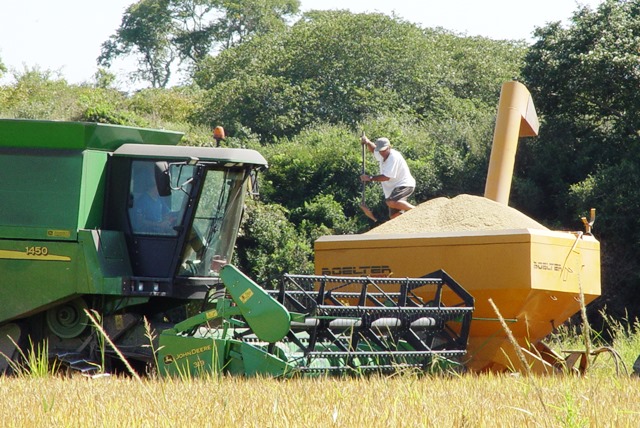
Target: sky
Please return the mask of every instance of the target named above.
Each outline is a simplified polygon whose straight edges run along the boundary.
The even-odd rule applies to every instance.
[[[0,84],[11,82],[13,73],[35,68],[58,73],[70,83],[90,82],[97,69],[96,59],[100,53],[101,46],[118,28],[125,10],[134,0],[0,0],[0,59],[10,71],[0,80]],[[378,12],[396,16],[424,27],[441,27],[466,36],[482,36],[494,39],[524,40],[532,43],[534,29],[556,21],[566,22],[581,4],[596,8],[604,0],[362,0],[301,0],[301,11],[317,9],[347,9],[355,13],[368,12]],[[122,86],[128,86],[125,75],[135,67],[135,60],[117,61],[110,70],[120,77],[118,83]]]

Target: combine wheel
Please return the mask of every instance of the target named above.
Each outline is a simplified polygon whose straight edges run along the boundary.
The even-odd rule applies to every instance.
[[[49,328],[53,333],[63,339],[67,339],[76,337],[82,333],[88,324],[88,317],[85,311],[88,307],[84,299],[79,298],[50,309],[46,313],[46,321]]]

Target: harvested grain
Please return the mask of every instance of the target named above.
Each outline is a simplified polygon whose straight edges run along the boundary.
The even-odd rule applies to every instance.
[[[382,234],[428,232],[441,232],[483,230],[521,229],[525,228],[536,229],[547,229],[547,228],[515,209],[484,197],[462,194],[451,199],[442,197],[433,199],[418,205],[413,209],[370,230],[365,234]]]

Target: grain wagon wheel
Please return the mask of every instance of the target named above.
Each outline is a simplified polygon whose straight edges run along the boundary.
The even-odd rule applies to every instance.
[[[620,376],[621,372],[628,376],[629,372],[620,354],[614,349],[608,346],[603,346],[590,351],[588,354],[586,350],[574,351],[576,350],[563,351],[567,356],[564,361],[567,369],[573,372],[585,375],[590,365],[594,363],[600,354],[610,355],[614,365],[616,375]]]

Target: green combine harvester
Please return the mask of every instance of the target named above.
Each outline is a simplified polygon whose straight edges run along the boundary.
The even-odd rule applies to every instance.
[[[473,307],[473,298],[442,271],[423,278],[394,279],[283,275],[279,290],[265,290],[228,263],[232,256],[246,196],[256,192],[257,172],[267,167],[267,162],[256,150],[179,146],[182,133],[91,123],[20,120],[0,120],[0,312],[0,371],[10,373],[25,352],[39,343],[46,343],[50,358],[74,370],[91,373],[101,370],[117,370],[121,360],[89,320],[89,314],[95,314],[109,338],[131,365],[143,372],[156,362],[153,349],[158,349],[159,372],[164,375],[216,373],[281,376],[300,374],[389,371],[410,367],[427,370],[437,366],[463,363]],[[187,304],[197,302],[202,309],[197,315],[187,318]],[[150,346],[145,320],[157,334],[157,342]]]

